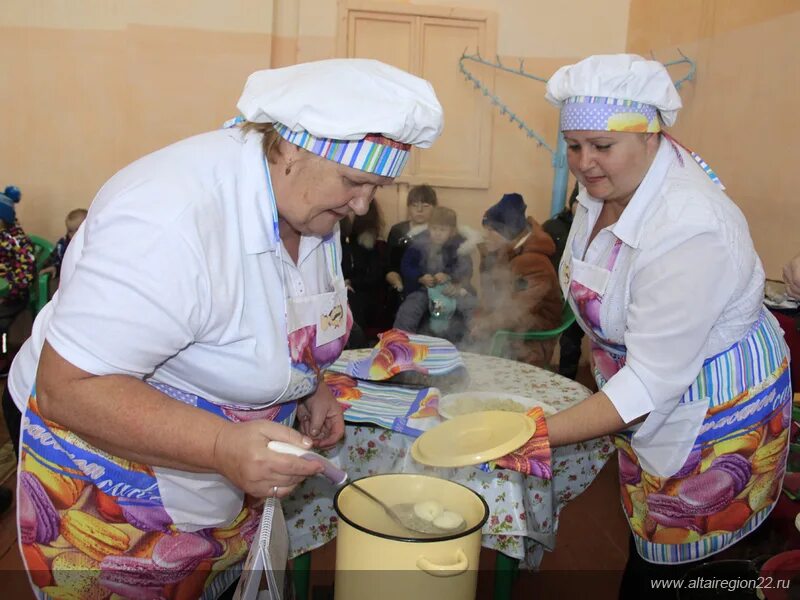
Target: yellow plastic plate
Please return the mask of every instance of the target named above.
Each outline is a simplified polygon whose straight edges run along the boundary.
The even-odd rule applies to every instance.
[[[535,422],[521,413],[498,411],[484,411],[471,413],[453,418],[423,433],[413,444],[411,450],[412,457],[418,462],[429,466],[442,467],[457,467],[478,464],[499,458],[523,446],[535,433]]]

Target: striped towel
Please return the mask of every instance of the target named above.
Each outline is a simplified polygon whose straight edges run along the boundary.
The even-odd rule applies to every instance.
[[[355,379],[347,375],[326,370],[324,380],[337,400],[344,406],[344,420],[353,423],[368,423],[416,437],[431,427],[441,422],[438,412],[439,390],[435,388],[414,389],[400,386],[372,383]]]

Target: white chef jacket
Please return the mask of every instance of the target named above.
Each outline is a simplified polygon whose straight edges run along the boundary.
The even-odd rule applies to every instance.
[[[33,385],[40,352],[45,338],[61,356],[81,369],[97,375],[125,374],[140,378],[150,377],[217,403],[264,404],[277,397],[286,387],[290,373],[281,267],[282,255],[287,295],[298,296],[328,291],[329,279],[321,237],[302,236],[297,265],[276,244],[260,135],[229,129],[194,136],[144,157],[119,172],[104,185],[91,205],[87,219],[70,244],[63,263],[59,289],[35,320],[33,331],[13,362],[9,380],[11,395],[22,411]]]
[[[602,331],[609,341],[627,347],[626,364],[602,388],[626,423],[650,412],[633,437],[633,446],[645,449],[653,433],[671,426],[671,435],[684,440],[671,450],[687,456],[695,437],[681,434],[699,428],[707,411],[700,403],[689,410],[675,410],[682,395],[699,374],[703,362],[741,340],[759,317],[763,298],[764,270],[753,246],[745,218],[739,209],[682,148],[679,156],[671,143],[662,137],[658,152],[647,174],[617,222],[600,231],[587,249],[587,241],[600,213],[603,202],[592,197],[582,187],[577,198],[579,203],[560,268],[560,279],[565,297],[569,286],[569,262],[573,256],[599,268],[597,285],[604,288],[600,316]],[[614,244],[619,239],[622,243],[613,271],[601,279]],[[658,457],[650,461],[651,472],[658,473]]]

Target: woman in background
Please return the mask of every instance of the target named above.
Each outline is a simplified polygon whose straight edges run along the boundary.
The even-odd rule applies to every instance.
[[[386,275],[386,282],[402,296],[404,296],[404,290],[401,272],[401,265],[404,254],[408,246],[416,236],[427,230],[427,225],[433,210],[438,204],[436,192],[431,186],[425,185],[411,187],[407,199],[408,219],[392,226],[387,239],[389,255],[388,271]]]
[[[0,276],[7,285],[7,289],[0,299],[0,376],[6,376],[10,367],[10,361],[8,355],[8,330],[18,314],[26,308],[30,293],[30,288],[36,276],[35,251],[32,243],[16,219],[16,205],[21,201],[21,191],[15,186],[7,186],[4,193],[0,195]]]
[[[18,314],[24,310],[28,303],[29,291],[36,275],[35,256],[33,245],[16,219],[16,205],[21,201],[21,191],[15,186],[7,186],[0,196],[0,276],[8,286],[5,294],[0,299],[0,377],[5,377],[8,373],[11,363],[8,351],[8,331]],[[18,442],[20,427],[20,416],[13,403],[3,400],[3,415],[16,453],[18,454]],[[0,487],[0,514],[6,511],[13,503],[13,494],[8,488]]]

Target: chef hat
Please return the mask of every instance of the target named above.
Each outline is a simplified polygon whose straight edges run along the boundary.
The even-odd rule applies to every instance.
[[[255,72],[249,77],[237,106],[247,121],[259,123],[273,123],[277,132],[288,141],[313,153],[342,164],[371,173],[393,177],[400,174],[407,160],[412,145],[427,149],[439,137],[443,127],[443,110],[430,83],[409,73],[375,60],[361,59],[332,59]]]
[[[560,67],[547,83],[546,99],[561,108],[561,130],[656,132],[661,130],[659,119],[669,127],[676,121],[678,111],[682,105],[680,97],[666,69],[661,63],[630,54],[591,56],[575,64]]]

